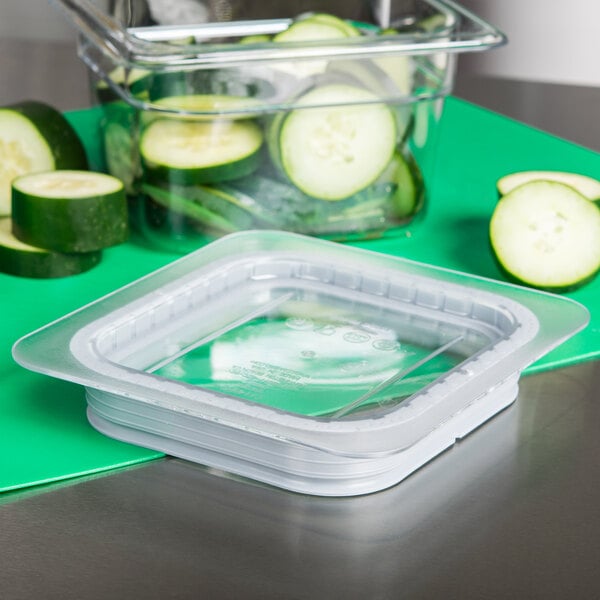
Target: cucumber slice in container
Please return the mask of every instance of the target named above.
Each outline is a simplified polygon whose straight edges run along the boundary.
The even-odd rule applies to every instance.
[[[397,151],[379,180],[382,183],[391,183],[394,189],[390,195],[389,204],[394,218],[405,219],[415,214],[422,206],[425,194],[422,174],[414,158],[406,150],[405,154]]]
[[[274,42],[297,43],[321,41],[340,40],[360,36],[360,31],[351,24],[333,15],[322,13],[314,13],[298,18],[284,31],[273,37]],[[305,78],[325,71],[329,60],[322,59],[298,60],[291,62],[282,62],[275,65],[276,70],[289,73],[298,78]]]
[[[260,164],[263,139],[262,130],[252,121],[197,121],[162,118],[151,123],[142,134],[140,142],[140,151],[145,172],[150,182],[171,184],[189,185],[220,182],[245,176],[253,172]]]
[[[0,108],[0,215],[11,215],[11,181],[17,176],[28,173],[58,169],[88,169],[88,163],[84,148],[76,132],[61,113],[49,105],[35,101],[27,101]]]
[[[258,44],[269,43],[271,40],[271,36],[266,34],[252,34],[254,35],[249,35],[242,37],[239,41],[240,44],[248,45],[249,44]]]
[[[108,173],[116,177],[122,181],[127,193],[134,193],[137,181],[141,178],[142,170],[138,150],[136,135],[138,124],[138,111],[124,102],[116,101],[103,105],[104,117],[102,122],[103,144],[103,152]]]
[[[350,22],[330,13],[312,12],[314,13],[308,13],[298,18],[297,23],[312,24],[332,27],[337,29],[343,31],[346,37],[356,37],[362,35],[361,31]]]
[[[84,272],[90,269],[99,263],[101,259],[101,252],[70,254],[58,253],[26,244],[17,239],[12,232],[12,222],[10,217],[1,217],[0,222],[0,271],[12,275],[31,278],[53,278],[64,277]]]
[[[203,186],[186,187],[172,186],[168,190],[147,183],[142,185],[142,190],[148,197],[170,213],[174,213],[186,218],[192,223],[210,230],[214,230],[224,233],[232,233],[240,229],[233,221],[212,210],[197,200],[197,196],[207,192],[202,191],[209,189]]]
[[[389,102],[388,107],[395,113],[398,143],[401,143],[408,138],[412,128],[413,118],[413,103],[398,101],[409,93],[399,87],[393,76],[381,67],[379,63],[381,59],[354,59],[352,60],[339,60],[331,61],[327,67],[326,76],[345,76],[348,84],[363,88]],[[394,57],[400,59],[406,57]]]
[[[361,32],[349,23],[333,15],[322,13],[314,13],[296,20],[284,31],[274,36],[273,40],[276,42],[303,42],[336,39],[359,36]]]
[[[260,100],[248,97],[219,94],[191,94],[179,96],[167,96],[155,101],[155,105],[166,109],[196,113],[188,115],[174,114],[173,117],[184,120],[215,120],[215,113],[222,113],[223,118],[230,119],[251,119],[257,116],[256,110],[261,104]]]
[[[501,177],[497,182],[497,189],[500,196],[505,195],[520,185],[536,180],[555,181],[569,185],[590,200],[600,200],[600,181],[591,177],[576,173],[558,171],[540,170],[531,170],[512,173]]]
[[[298,104],[309,106],[291,111],[282,122],[278,139],[279,156],[275,163],[280,164],[290,181],[307,195],[325,200],[339,200],[355,194],[375,181],[388,165],[394,153],[397,140],[396,121],[389,107],[379,101],[377,96],[366,90],[346,84],[332,84],[315,88],[299,99]]]
[[[594,276],[600,268],[600,208],[571,187],[561,182],[542,181],[536,180],[521,185],[501,198],[492,216],[490,224],[490,239],[492,248],[499,263],[509,276],[529,286],[556,291],[572,289],[586,282]]]
[[[23,175],[12,181],[13,232],[18,239],[26,243],[58,252],[90,252],[121,243],[128,238],[128,218],[126,198],[123,183],[115,177],[105,174],[87,171],[62,170]]]

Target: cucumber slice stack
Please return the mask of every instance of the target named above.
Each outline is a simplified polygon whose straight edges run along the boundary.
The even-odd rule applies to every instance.
[[[75,130],[61,113],[50,105],[35,100],[0,107],[0,271],[13,275],[37,278],[62,277],[86,271],[100,262],[102,248],[122,242],[127,237],[128,223],[127,208],[124,187],[120,180],[103,174],[90,172],[85,149]]]
[[[0,217],[0,271],[12,275],[33,278],[53,278],[69,276],[87,271],[99,263],[101,259],[101,252],[75,253],[68,254],[55,252],[26,244],[15,237],[12,231],[12,222],[10,217]]]
[[[523,177],[526,181],[501,197],[490,220],[490,241],[495,256],[501,268],[510,278],[526,285],[557,292],[571,290],[589,281],[600,269],[600,208],[575,188],[546,174],[545,179]]]
[[[39,278],[61,277],[86,271],[100,262],[102,249],[125,241],[128,235],[128,219],[126,199],[123,183],[115,177],[96,172],[72,170],[59,170],[23,175],[12,180],[12,217],[4,217],[0,222],[0,271],[14,275]]]
[[[51,106],[35,101],[25,101],[0,108],[0,215],[7,216],[11,214],[11,181],[16,177],[27,173],[60,169],[87,169],[88,165],[85,151],[77,134],[63,115]]]

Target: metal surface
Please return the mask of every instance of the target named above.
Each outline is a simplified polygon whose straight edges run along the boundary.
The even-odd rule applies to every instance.
[[[596,151],[600,151],[600,120],[596,117],[600,103],[600,88],[503,79],[472,75],[468,69],[462,70],[463,62],[468,66],[469,57],[460,57],[455,94],[474,103],[523,122]]]
[[[463,598],[594,598],[600,594],[597,554],[600,531],[600,438],[597,434],[600,406],[595,400],[600,381],[598,366],[590,362],[573,368],[523,379],[518,402],[401,484],[377,494],[347,499],[327,499],[304,496],[228,478],[183,461],[168,460],[18,498],[0,508],[0,529],[2,533],[0,598],[12,598]]]
[[[0,497],[0,597],[4,600],[36,599],[177,598],[312,599],[469,598],[600,598],[600,570],[596,567],[600,541],[600,402],[600,363],[591,363],[522,379],[518,402],[398,486],[373,495],[343,499],[307,497],[216,474],[191,463],[166,459],[104,476]],[[477,81],[459,77],[457,94],[591,147],[600,146],[590,135],[595,118],[588,101],[596,90],[511,82],[477,85]],[[48,60],[55,50],[29,49],[26,74],[13,67],[23,47],[3,39],[0,69],[0,103],[30,97],[45,99],[64,109],[87,106],[87,83],[83,74],[73,82],[75,59],[62,63]],[[543,92],[546,107],[569,99],[570,109],[543,120],[547,111],[540,109],[530,121],[529,104]],[[47,70],[53,74],[50,78],[34,76]]]

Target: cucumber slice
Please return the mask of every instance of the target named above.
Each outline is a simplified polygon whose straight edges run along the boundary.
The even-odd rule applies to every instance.
[[[558,291],[578,286],[593,277],[600,267],[600,208],[571,187],[561,182],[532,181],[521,185],[501,198],[493,214],[490,224],[490,239],[493,251],[501,267],[515,279],[530,286]]]
[[[123,183],[118,179],[109,175],[85,171],[64,170],[24,175],[12,181],[13,231],[16,237],[25,243],[59,252],[91,252],[126,241],[128,234],[127,207]]]
[[[220,186],[237,199],[238,205],[251,212],[257,220],[254,227],[269,225],[281,229],[307,234],[316,234],[334,239],[346,239],[349,233],[380,231],[387,219],[394,187],[389,183],[373,185],[353,196],[337,202],[325,202],[308,196],[293,186],[263,175],[254,174],[248,177]]]
[[[333,15],[312,15],[295,21],[284,31],[274,36],[273,40],[276,42],[301,42],[340,39],[352,36],[357,36],[361,33],[350,25],[334,16]]]
[[[140,148],[143,166],[150,182],[187,185],[210,183],[230,180],[250,174],[258,167],[261,159],[260,151],[263,140],[261,129],[252,121],[232,121],[228,120],[207,122],[201,121],[177,120],[168,118],[153,121],[142,134]]]
[[[240,44],[258,44],[267,43],[271,41],[271,36],[264,34],[252,34],[254,35],[243,36],[239,41]]]
[[[357,87],[343,84],[333,84],[317,88],[300,97],[299,104],[318,105],[315,107],[292,110],[283,121],[279,137],[280,164],[291,182],[308,195],[325,200],[339,200],[355,194],[375,181],[387,166],[393,155],[397,139],[396,123],[391,110],[372,93]]]
[[[11,215],[11,181],[17,176],[28,173],[58,169],[87,169],[88,165],[85,150],[76,132],[62,114],[52,107],[43,103],[32,101],[28,101],[0,108],[0,215]]]
[[[286,43],[291,42],[297,43],[334,40],[360,36],[360,31],[345,21],[329,14],[318,13],[298,18],[284,31],[274,36],[273,41]],[[277,70],[291,74],[298,78],[305,78],[325,71],[329,61],[325,59],[312,59],[308,60],[298,60],[291,62],[284,62],[274,65]]]
[[[188,96],[208,99],[230,97],[236,103],[243,103],[242,109],[246,110],[246,103],[251,103],[255,99],[270,99],[275,96],[277,88],[281,85],[281,81],[273,82],[272,71],[258,65],[246,66],[242,68],[233,68],[199,69],[194,71],[182,70],[154,73],[151,77],[140,80],[138,92],[142,93],[141,87],[143,85],[151,103],[172,102],[168,98],[180,98]],[[195,110],[201,110],[198,106]]]
[[[409,93],[404,89],[400,89],[394,77],[398,74],[390,67],[391,71],[387,72],[380,64],[383,59],[356,59],[352,60],[332,60],[327,67],[326,75],[344,76],[348,85],[356,85],[369,91],[381,98],[390,101],[388,105],[395,115],[397,131],[398,143],[400,144],[407,139],[411,131],[413,120],[413,111],[412,104],[398,102],[399,98]],[[406,57],[393,57],[401,59]],[[332,81],[328,83],[336,83]]]
[[[10,217],[1,217],[0,222],[0,271],[12,275],[31,278],[55,278],[69,276],[87,271],[99,263],[101,259],[101,252],[70,254],[58,253],[26,244],[17,239],[12,232],[12,222]]]
[[[197,225],[202,225],[209,229],[227,233],[239,231],[240,227],[233,223],[227,218],[208,208],[189,195],[192,189],[198,190],[198,193],[202,194],[201,186],[190,188],[172,187],[168,190],[147,183],[142,185],[142,191],[163,208],[170,212],[181,215]]]
[[[136,138],[139,121],[139,112],[124,102],[116,101],[103,105],[104,115],[102,124],[104,156],[108,173],[116,177],[122,181],[128,194],[134,193],[136,184],[141,177],[142,171]]]
[[[335,28],[342,31],[345,35],[345,37],[356,37],[361,35],[360,30],[351,23],[334,15],[327,13],[310,13],[298,19],[298,23],[322,25]]]
[[[155,102],[156,106],[173,110],[208,114],[173,115],[177,118],[193,120],[215,120],[215,116],[221,114],[228,119],[245,119],[257,117],[256,109],[262,104],[258,99],[239,96],[234,96],[215,94],[192,94],[180,96],[171,96],[159,99]]]
[[[405,156],[400,152],[396,152],[392,158],[389,165],[379,179],[380,183],[391,183],[393,186],[393,191],[390,198],[390,205],[393,216],[400,219],[404,219],[416,213],[420,208],[424,200],[424,187],[423,178],[419,168],[413,157],[409,155]]]
[[[407,55],[392,55],[388,56],[374,57],[373,61],[381,70],[385,72],[394,83],[397,93],[404,96],[408,96],[412,93],[414,74],[414,63],[412,58]],[[390,36],[399,34],[396,30],[385,29],[379,33],[383,36]]]
[[[324,203],[307,196],[290,184],[259,174],[254,174],[227,184],[232,194],[239,194],[252,199],[254,213],[260,215],[263,221],[271,221],[276,228],[298,231],[304,231],[308,228],[310,221],[316,218],[316,208]],[[251,202],[245,200],[244,205],[248,206]]]
[[[118,66],[106,75],[106,79],[99,79],[95,86],[96,97],[100,103],[105,103],[119,100],[120,96],[111,86],[114,86],[125,89],[135,90],[135,84],[152,75],[150,70],[134,68],[128,69],[122,66]]]
[[[133,149],[132,138],[131,140],[132,131],[116,121],[106,122],[104,129],[104,139],[105,157],[108,173],[116,177],[122,181],[127,191],[132,193],[134,185],[137,176],[141,174],[141,168],[138,164]]]
[[[556,181],[569,185],[590,200],[596,200],[600,199],[600,181],[591,177],[576,173],[544,170],[531,170],[512,173],[501,177],[497,182],[497,188],[499,195],[504,196],[520,185],[528,182],[537,180]]]

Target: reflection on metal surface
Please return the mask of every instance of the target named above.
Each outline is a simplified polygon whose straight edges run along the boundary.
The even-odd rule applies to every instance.
[[[523,378],[518,402],[401,484],[375,495],[338,499],[305,496],[207,471],[197,465],[178,460],[164,460],[8,504],[0,512],[0,528],[3,532],[1,592],[18,589],[22,576],[10,578],[10,574],[37,572],[26,588],[45,598],[64,588],[63,569],[51,560],[41,561],[29,549],[32,538],[40,550],[61,546],[60,562],[78,571],[70,583],[71,597],[104,598],[116,581],[152,598],[177,592],[177,598],[282,598],[442,598],[573,597],[554,593],[560,589],[581,591],[580,598],[600,588],[593,549],[600,534],[597,507],[600,502],[600,439],[597,433],[600,405],[595,399],[600,380],[599,363],[585,363],[573,368]]]

